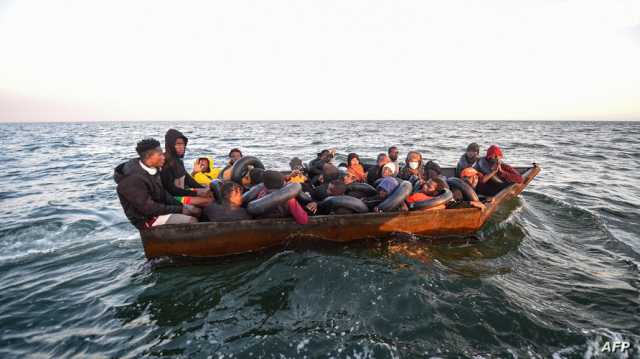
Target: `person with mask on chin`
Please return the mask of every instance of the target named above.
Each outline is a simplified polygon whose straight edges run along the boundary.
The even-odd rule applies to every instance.
[[[410,180],[412,179],[417,180],[424,180],[424,174],[422,156],[420,152],[414,151],[410,151],[407,155],[405,162],[405,166],[400,170],[398,177],[404,180]]]
[[[399,159],[398,161],[399,155],[399,151],[397,147],[396,146],[392,146],[388,148],[388,156],[391,162],[394,164],[395,168],[394,176],[396,176],[399,174],[400,166]]]
[[[457,165],[455,172],[455,177],[460,177],[462,171],[466,168],[473,167],[479,158],[480,152],[480,148],[478,144],[474,142],[468,145],[466,151],[460,158]]]
[[[512,167],[503,162],[503,151],[496,145],[491,145],[487,150],[486,155],[477,161],[473,168],[482,174],[478,184],[477,192],[489,196],[493,196],[502,189],[512,183],[523,183],[524,180],[520,173]]]

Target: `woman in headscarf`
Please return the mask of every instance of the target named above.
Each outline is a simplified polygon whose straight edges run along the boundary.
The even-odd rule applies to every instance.
[[[363,166],[361,165],[359,156],[355,153],[350,153],[347,158],[347,172],[355,178],[356,182],[366,182],[366,174]]]

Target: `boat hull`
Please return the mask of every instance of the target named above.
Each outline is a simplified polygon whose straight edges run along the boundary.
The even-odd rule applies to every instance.
[[[231,222],[207,222],[192,224],[159,226],[140,232],[146,257],[150,259],[167,256],[204,257],[219,257],[256,251],[283,245],[291,241],[302,241],[310,239],[342,242],[383,237],[396,233],[406,233],[433,237],[467,235],[478,231],[502,203],[518,195],[540,171],[540,167],[535,166],[521,170],[525,179],[524,184],[513,184],[501,191],[488,202],[485,209],[474,208],[444,209],[391,213],[372,213],[341,215],[311,216],[307,225],[299,225],[289,218],[250,220]]]

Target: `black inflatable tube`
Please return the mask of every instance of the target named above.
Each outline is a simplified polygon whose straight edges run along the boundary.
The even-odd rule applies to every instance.
[[[356,213],[365,213],[369,210],[366,204],[361,200],[357,198],[344,195],[339,196],[332,196],[328,197],[321,202],[318,206],[325,212],[329,212],[332,210],[340,208],[348,209]]]
[[[264,169],[264,166],[260,160],[255,157],[251,156],[245,156],[236,161],[233,165],[231,169],[231,178],[235,183],[241,184],[243,178],[247,173],[247,167],[252,166],[255,168],[259,168]]]
[[[264,184],[260,183],[260,184],[255,185],[248,190],[244,193],[243,192],[242,198],[243,204],[246,204],[256,199],[257,196],[260,191],[264,188]]]
[[[349,193],[350,191],[361,192],[367,197],[373,196],[377,194],[377,190],[372,186],[367,183],[352,183],[347,186],[346,192]]]
[[[428,200],[417,202],[411,203],[409,207],[411,211],[412,210],[419,210],[431,208],[441,205],[445,204],[453,200],[453,196],[452,192],[448,189],[443,189],[439,195]]]
[[[300,192],[302,188],[299,183],[290,183],[279,190],[272,192],[261,198],[250,202],[247,207],[248,212],[253,215],[261,215],[283,203],[297,196]]]
[[[384,201],[377,206],[381,211],[386,211],[394,209],[404,201],[407,196],[411,194],[413,187],[411,183],[407,181],[401,181],[399,185],[395,188],[393,192],[386,197]]]
[[[212,193],[216,202],[220,204],[223,202],[221,187],[222,187],[223,181],[222,181],[218,179],[213,179],[215,180],[212,180],[209,186]]]
[[[472,187],[468,184],[459,178],[453,177],[447,179],[447,183],[451,189],[457,189],[461,191],[463,195],[465,201],[479,201],[478,195]]]

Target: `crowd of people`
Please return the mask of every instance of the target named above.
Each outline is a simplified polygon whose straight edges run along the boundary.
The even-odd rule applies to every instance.
[[[471,143],[458,162],[454,175],[462,185],[450,186],[452,179],[445,176],[437,162],[424,160],[420,151],[409,151],[403,163],[399,160],[400,152],[396,146],[389,147],[387,152],[378,154],[375,164],[364,164],[357,153],[349,153],[346,163],[334,164],[336,149],[324,149],[306,165],[298,156],[291,159],[288,172],[265,169],[255,161],[241,170],[241,178],[234,178],[234,164],[240,164],[244,154],[236,147],[229,152],[228,161],[223,168],[216,167],[212,158],[202,157],[195,161],[192,171],[188,172],[183,161],[189,139],[178,130],[170,129],[166,132],[164,151],[157,139],[149,138],[137,142],[136,151],[139,156],[115,167],[114,174],[118,196],[126,216],[139,230],[165,224],[194,223],[200,221],[235,221],[249,219],[292,217],[298,224],[306,224],[310,216],[321,214],[341,214],[368,211],[377,212],[404,211],[449,192],[446,203],[438,203],[429,209],[471,206],[484,208],[483,202],[511,183],[522,183],[523,179],[519,172],[504,162],[502,150],[496,145],[491,145],[482,157],[479,144]],[[280,201],[257,211],[252,211],[245,197],[251,197],[251,201],[276,198]]]

